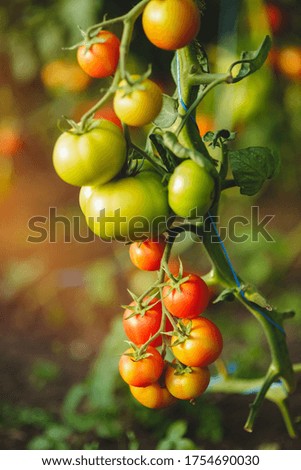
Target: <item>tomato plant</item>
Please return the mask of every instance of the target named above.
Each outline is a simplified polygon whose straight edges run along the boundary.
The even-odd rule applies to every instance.
[[[134,348],[128,348],[121,357],[119,363],[119,370],[121,376],[125,382],[136,387],[145,387],[157,381],[163,372],[164,364],[163,360],[159,352],[150,345],[142,354],[138,349],[138,355]]]
[[[233,142],[236,136],[232,129],[213,129],[215,120],[201,123],[198,117],[203,115],[204,98],[218,86],[233,87],[234,96],[218,95],[219,104],[226,96],[227,104],[233,110],[244,102],[243,112],[245,116],[257,109],[258,101],[249,98],[266,88],[266,82],[258,71],[267,59],[271,46],[271,38],[266,36],[257,50],[243,52],[240,58],[225,56],[227,62],[224,71],[212,72],[207,54],[195,38],[200,27],[201,3],[191,0],[141,0],[122,16],[104,20],[83,32],[84,43],[75,46],[81,59],[91,67],[88,72],[94,76],[107,76],[114,73],[112,80],[96,102],[81,117],[78,123],[67,120],[72,127],[59,138],[54,148],[54,165],[58,173],[65,181],[81,186],[79,204],[92,231],[105,241],[131,242],[130,256],[135,266],[145,271],[158,270],[157,274],[149,287],[139,295],[129,291],[132,298],[123,315],[123,327],[132,344],[119,359],[119,371],[134,397],[147,407],[160,408],[173,403],[175,398],[192,401],[204,392],[244,393],[254,389],[258,390],[244,428],[250,432],[265,397],[278,404],[290,435],[294,437],[296,433],[287,405],[287,395],[295,389],[295,371],[289,355],[283,323],[291,313],[278,311],[259,293],[256,287],[244,281],[235,270],[217,225],[221,200],[228,188],[238,188],[241,195],[255,196],[279,168],[279,158],[271,149],[259,146],[237,148]],[[227,375],[227,368],[222,359],[223,339],[218,326],[209,319],[200,316],[209,304],[210,290],[218,294],[214,303],[235,300],[259,321],[265,333],[270,351],[271,361],[265,376],[251,381]],[[175,51],[171,66],[171,76],[175,83],[172,95],[164,94],[151,77],[151,66],[145,73],[135,74],[131,69],[129,57],[136,21],[142,16],[143,32],[152,43],[162,49]],[[179,235],[189,233],[203,254],[208,255],[211,267],[203,278],[185,271],[179,259],[173,266],[170,258]],[[276,65],[292,78],[300,79],[300,56],[298,46],[280,53]],[[118,118],[122,123],[123,132],[108,120],[93,121],[93,117],[110,101]],[[106,30],[116,24],[122,27],[121,42]],[[284,386],[281,397],[273,395],[272,384],[279,379]],[[207,366],[213,363],[217,379],[209,384],[210,376]],[[131,127],[150,126],[140,132]],[[224,334],[226,341],[231,341],[230,332]],[[205,314],[210,317],[213,304]]]
[[[160,112],[162,105],[162,92],[158,85],[154,82],[148,79],[144,79],[137,75],[132,75],[129,81],[133,84],[133,88],[129,88],[127,80],[122,80],[119,85],[114,97],[114,110],[119,119],[127,125],[140,127],[150,123]]]
[[[101,30],[97,35],[97,36],[80,46],[77,51],[77,59],[80,66],[88,75],[94,78],[104,78],[114,74],[118,66],[120,42],[117,36],[109,31]]]
[[[185,368],[177,367],[173,364],[168,366],[165,375],[166,386],[171,395],[182,400],[192,400],[202,395],[209,385],[210,379],[210,373],[208,367],[187,367]]]
[[[135,242],[131,244],[129,250],[130,258],[133,264],[137,267],[142,270],[151,271],[155,271],[160,268],[161,260],[164,252],[165,246],[165,239],[162,237],[157,240],[146,240],[142,242]]]
[[[223,339],[220,330],[213,322],[206,318],[202,317],[190,320],[186,319],[182,319],[183,330],[184,330],[182,335],[181,331],[178,335],[174,335],[171,340],[171,345],[174,356],[185,365],[193,367],[203,367],[212,363],[220,356],[223,346]]]
[[[64,132],[58,139],[54,147],[53,154],[53,165],[58,175],[66,182],[73,185],[80,186],[92,184],[102,184],[108,182],[118,174],[125,162],[126,154],[126,142],[122,133],[116,125],[104,119],[94,121],[90,129],[83,133],[76,133],[76,130]]]
[[[144,10],[142,17],[142,22],[144,31],[148,39],[157,47],[167,50],[175,50],[183,47],[190,43],[196,36],[200,27],[200,13],[195,0],[151,0]]]

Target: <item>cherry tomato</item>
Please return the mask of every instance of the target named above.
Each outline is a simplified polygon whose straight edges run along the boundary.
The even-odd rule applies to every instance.
[[[204,367],[214,362],[220,356],[223,346],[223,341],[221,333],[217,326],[211,321],[203,317],[190,320],[186,319],[181,320],[186,327],[189,323],[191,326],[191,330],[189,336],[181,343],[174,345],[174,344],[178,338],[175,334],[171,341],[172,350],[174,355],[179,361],[188,366],[195,367]]]
[[[122,124],[120,120],[117,116],[114,110],[112,105],[105,105],[102,107],[95,113],[94,118],[96,119],[100,119],[100,118],[108,120],[112,122],[122,129]]]
[[[175,397],[171,395],[167,388],[161,386],[156,382],[146,387],[140,387],[130,386],[130,391],[137,401],[143,405],[148,408],[157,409],[165,408],[173,405],[176,401]]]
[[[150,123],[159,113],[161,109],[163,100],[161,90],[157,84],[149,79],[144,79],[138,87],[131,92],[126,92],[124,87],[128,86],[127,83],[124,79],[119,83],[119,88],[116,92],[114,98],[114,109],[116,114],[121,121],[130,126],[140,127]],[[139,79],[139,75],[134,75],[130,78],[135,81]],[[143,90],[139,88],[143,86]]]
[[[83,187],[80,192],[80,204],[89,226],[94,233],[105,240],[117,239],[121,241],[130,241],[141,240],[152,237],[156,237],[165,230],[169,212],[168,207],[166,190],[162,184],[160,176],[154,172],[148,171],[143,171],[137,175],[110,182],[101,186],[87,187]]]
[[[119,363],[119,371],[121,376],[125,382],[136,387],[145,387],[157,381],[163,372],[164,362],[159,352],[153,347],[149,346],[146,351],[149,356],[136,361],[135,359],[127,354],[135,353],[132,347],[125,351],[121,357]]]
[[[278,62],[277,64],[279,71],[290,79],[301,79],[301,47],[295,46],[287,46],[279,51],[278,58]]]
[[[78,186],[93,184],[103,184],[108,182],[118,174],[124,164],[126,157],[126,142],[123,134],[117,126],[110,121],[102,119],[98,121],[98,125],[85,133],[81,134],[77,134],[72,131],[64,132],[58,139],[55,145],[53,153],[53,165],[58,175],[66,182],[73,185]]]
[[[209,384],[210,380],[210,373],[208,367],[191,367],[189,371],[183,371],[183,373],[180,373],[175,369],[171,366],[168,366],[166,370],[165,377],[166,386],[171,395],[179,399],[184,400],[191,400],[196,398],[203,394],[207,388]]]
[[[164,252],[165,246],[165,239],[161,236],[159,240],[146,240],[142,242],[135,242],[130,245],[129,252],[130,258],[133,264],[137,267],[142,270],[151,271],[155,271],[160,269],[161,260]]]
[[[80,46],[77,51],[77,59],[80,66],[88,75],[94,78],[104,78],[114,74],[117,68],[119,60],[119,54],[120,42],[117,36],[109,31],[103,30],[97,34],[97,39],[99,42],[93,44],[87,49],[85,45]]]
[[[169,181],[168,188],[168,201],[171,208],[176,214],[182,217],[204,216],[211,206],[213,202],[215,185],[213,179],[207,171],[192,160],[185,160],[176,167]]]
[[[1,125],[0,130],[0,155],[7,156],[14,156],[21,151],[24,144],[20,133],[17,128],[12,125],[6,124],[8,125]]]
[[[283,24],[283,14],[281,10],[277,5],[270,3],[269,3],[265,5],[265,8],[269,24],[271,29],[274,34],[279,32],[282,28]]]
[[[208,305],[210,297],[210,292],[205,282],[198,276],[194,274],[184,274],[183,277],[189,277],[189,279],[173,289],[171,285],[164,286],[163,291],[163,302],[170,313],[174,316],[180,318],[194,318],[205,311]]]
[[[145,8],[142,18],[143,29],[149,41],[159,48],[167,50],[175,50],[183,47],[190,43],[196,36],[200,27],[200,13],[197,4],[194,0],[151,0]]]
[[[125,309],[123,316],[123,324],[124,330],[130,341],[137,345],[142,345],[152,336],[158,331],[161,325],[162,315],[162,308],[159,299],[155,298],[148,303],[153,306],[149,309],[141,313],[134,314],[133,310],[129,309]],[[162,345],[162,337],[160,334],[151,344],[151,346],[156,347]],[[172,326],[167,318],[165,328],[166,332],[172,330]],[[135,306],[137,302],[133,301],[129,306]],[[143,300],[146,304],[147,298]]]
[[[81,92],[87,88],[91,80],[83,71],[78,64],[65,59],[59,59],[48,63],[43,66],[41,72],[41,79],[45,87],[49,90],[58,93],[73,92],[71,93]]]

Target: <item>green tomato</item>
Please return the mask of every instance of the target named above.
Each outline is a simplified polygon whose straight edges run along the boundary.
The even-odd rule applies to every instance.
[[[58,139],[54,147],[53,156],[53,165],[58,175],[67,183],[77,186],[100,184],[106,183],[115,177],[120,171],[125,162],[126,156],[126,142],[122,132],[116,125],[106,119],[100,119],[95,127],[83,134],[77,134],[71,131],[63,133]]]
[[[167,192],[161,181],[161,177],[157,174],[151,171],[143,171],[137,175],[110,182],[102,186],[86,187],[82,187],[80,193],[80,206],[86,218],[87,223],[92,231],[97,235],[104,240],[111,240],[116,239],[121,241],[138,240],[158,235],[166,230],[169,212],[167,197]]]
[[[168,199],[169,205],[176,215],[183,217],[188,217],[203,216],[210,208],[214,199],[215,188],[215,184],[213,179],[207,171],[192,160],[186,160],[177,166],[169,181],[168,188]]]

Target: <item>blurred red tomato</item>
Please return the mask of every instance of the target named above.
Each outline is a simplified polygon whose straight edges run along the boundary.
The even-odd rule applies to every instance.
[[[272,3],[268,3],[265,7],[267,17],[271,30],[274,34],[279,32],[282,28],[284,22],[284,18],[283,13],[279,6],[276,5]]]
[[[209,115],[201,114],[197,114],[196,117],[196,122],[201,136],[203,136],[209,131],[213,131],[214,129],[214,119]]]
[[[284,75],[291,79],[301,79],[301,47],[295,46],[287,46],[279,51],[278,59],[277,64],[279,71]]]
[[[11,125],[8,124],[0,126],[0,155],[7,156],[13,156],[17,154],[23,147],[24,142],[18,129]]]
[[[52,91],[73,92],[80,92],[86,89],[89,84],[91,79],[80,67],[77,63],[64,59],[59,59],[50,62],[43,66],[41,70],[41,79],[45,87],[46,88]]]

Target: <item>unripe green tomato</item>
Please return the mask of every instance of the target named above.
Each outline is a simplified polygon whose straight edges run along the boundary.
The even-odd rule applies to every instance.
[[[169,213],[167,198],[167,191],[161,181],[161,177],[156,173],[149,171],[144,171],[137,175],[110,182],[102,186],[88,187],[81,188],[80,195],[80,206],[86,218],[87,223],[92,231],[101,238],[105,240],[111,240],[116,239],[121,241],[138,240],[156,236],[165,231]]]
[[[210,208],[213,202],[215,193],[215,184],[213,179],[206,169],[199,166],[198,164],[191,160],[186,160],[177,166],[169,181],[168,188],[168,199],[169,205],[176,215],[183,217],[188,217],[203,216]]]
[[[123,133],[116,125],[109,121],[104,119],[100,119],[97,126],[83,134],[77,134],[71,131],[63,133],[58,139],[54,147],[53,156],[53,164],[56,171],[62,180],[72,185],[79,186],[102,184],[106,183],[112,179],[119,173],[125,162],[126,156],[126,142]]]

